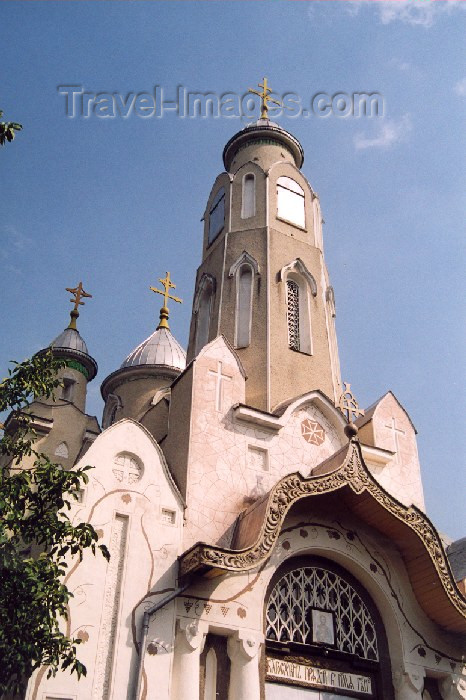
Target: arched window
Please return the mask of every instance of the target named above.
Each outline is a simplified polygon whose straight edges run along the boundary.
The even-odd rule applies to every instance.
[[[209,339],[210,326],[211,320],[215,287],[215,283],[214,278],[209,275],[203,275],[199,284],[194,303],[194,312],[196,316],[195,343],[195,356],[206,345]]]
[[[241,217],[244,219],[255,216],[256,205],[255,198],[255,178],[254,174],[250,173],[243,176],[242,199],[242,208]]]
[[[312,342],[310,312],[308,288],[306,282],[295,273],[290,273],[287,278],[286,285],[287,320],[288,334],[288,345],[293,350],[308,354],[312,354]]]
[[[288,342],[289,348],[307,354],[312,354],[311,303],[311,297],[317,296],[317,285],[314,278],[301,260],[298,258],[282,268],[279,274],[279,280],[285,282]]]
[[[299,287],[298,283],[291,279],[287,279],[287,312],[288,334],[288,342],[290,348],[299,351],[300,349],[300,318],[299,309],[300,305],[299,292]]]
[[[218,191],[213,201],[209,214],[209,220],[208,243],[212,242],[224,227],[225,219],[225,190],[222,186]]]
[[[122,406],[121,400],[119,396],[115,394],[110,393],[107,398],[103,414],[102,423],[104,429],[108,428],[111,425],[115,422],[117,412]]]
[[[249,346],[251,339],[252,317],[252,306],[255,275],[260,275],[259,267],[257,262],[248,252],[244,251],[241,255],[230,268],[229,277],[235,277],[236,283],[236,303],[235,326],[235,348],[243,348]]]
[[[277,217],[305,229],[305,202],[304,191],[298,183],[289,177],[283,176],[278,178],[277,183]]]
[[[339,651],[354,655],[364,659],[377,661],[379,656],[375,623],[366,605],[354,588],[343,577],[323,566],[309,566],[295,569],[283,575],[276,583],[269,597],[266,614],[266,636],[268,640],[286,643],[293,642],[310,645],[315,644],[333,647]]]
[[[235,347],[240,348],[249,346],[251,338],[252,306],[253,278],[253,268],[247,263],[241,266],[238,272],[237,283],[237,299],[236,322],[236,328]]]

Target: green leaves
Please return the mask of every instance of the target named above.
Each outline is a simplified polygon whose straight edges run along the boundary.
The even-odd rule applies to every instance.
[[[82,640],[67,637],[65,624],[68,617],[68,605],[72,594],[67,587],[64,579],[71,564],[89,548],[94,555],[97,548],[108,562],[109,554],[105,545],[97,545],[98,535],[89,523],[72,524],[67,512],[79,496],[79,491],[88,481],[88,467],[67,471],[34,449],[35,434],[31,427],[32,418],[28,411],[28,402],[32,396],[53,397],[53,391],[61,384],[56,373],[65,363],[55,359],[50,351],[15,365],[0,385],[0,411],[10,410],[0,442],[0,656],[0,687],[6,695],[23,692],[28,678],[37,667],[48,666],[48,675],[55,675],[59,669],[75,672],[79,678],[87,670],[77,658],[77,646]],[[29,465],[23,469],[23,461],[27,456]]]
[[[22,125],[16,122],[0,122],[0,146],[4,145],[5,141],[10,142],[14,140],[15,136],[15,132],[22,130]],[[3,112],[4,111],[0,110],[0,119],[3,115]]]

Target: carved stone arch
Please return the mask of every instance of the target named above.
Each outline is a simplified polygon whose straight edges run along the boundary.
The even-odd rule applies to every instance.
[[[289,273],[294,273],[299,275],[305,279],[310,289],[313,296],[317,297],[317,284],[315,279],[306,266],[300,258],[296,258],[296,259],[283,267],[279,273],[278,278],[280,282],[285,281]]]
[[[230,278],[234,276],[243,264],[249,264],[253,270],[255,275],[260,275],[260,269],[258,263],[254,257],[250,255],[247,251],[243,251],[243,252],[231,266],[229,272],[229,276]]]

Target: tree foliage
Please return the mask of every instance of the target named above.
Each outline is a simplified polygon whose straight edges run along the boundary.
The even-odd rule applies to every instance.
[[[87,483],[89,467],[66,471],[33,448],[36,439],[28,406],[31,396],[53,397],[53,392],[61,384],[56,372],[64,362],[53,357],[51,351],[15,365],[0,385],[0,412],[9,411],[8,425],[0,441],[0,668],[0,687],[7,697],[22,691],[25,682],[34,670],[43,665],[48,666],[48,675],[55,675],[58,669],[68,669],[80,676],[86,674],[86,669],[77,657],[77,646],[81,640],[69,638],[63,631],[68,615],[68,604],[72,594],[67,588],[65,578],[68,568],[88,548],[94,553],[98,548],[108,561],[109,553],[105,546],[96,544],[98,537],[90,523],[73,524],[67,514],[82,485]],[[24,458],[29,458],[25,468]]]
[[[16,122],[8,122],[0,121],[0,146],[4,145],[6,141],[10,142],[14,140],[16,131],[20,131],[22,129],[22,125]],[[3,116],[3,112],[4,111],[0,110],[0,120]]]

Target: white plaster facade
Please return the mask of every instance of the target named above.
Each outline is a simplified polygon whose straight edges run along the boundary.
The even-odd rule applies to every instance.
[[[270,698],[363,697],[376,700],[455,700],[466,697],[461,629],[465,630],[466,602],[454,582],[438,535],[422,513],[424,505],[415,431],[407,413],[389,391],[359,422],[359,437],[347,440],[346,421],[336,405],[339,364],[334,325],[335,304],[322,256],[321,212],[317,197],[300,172],[299,143],[269,121],[239,133],[226,147],[225,164],[230,170],[217,178],[207,206],[203,262],[199,271],[187,368],[165,361],[163,370],[154,365],[119,370],[105,380],[106,427],[76,464],[92,466],[89,482],[72,514],[74,522],[90,521],[111,551],[110,563],[87,552],[82,562],[71,561],[66,581],[73,594],[66,631],[81,640],[79,657],[88,669],[82,680],[63,672],[48,680],[45,668],[33,674],[26,700],[266,700]],[[265,612],[271,587],[284,571],[317,560],[333,574],[355,582],[374,613],[381,656],[371,660],[332,644],[283,642],[266,636]],[[316,288],[310,304],[314,337],[312,354],[288,348],[280,245],[271,241],[280,234],[288,263],[306,258]],[[250,346],[235,349],[236,274],[228,275],[237,260],[253,260],[251,344],[260,336],[265,344],[255,361]],[[282,659],[295,672],[299,663],[333,672],[350,685],[352,676],[365,673],[370,692],[313,680],[301,684],[268,676],[268,658]],[[276,180],[284,174],[297,178],[304,193],[305,227],[276,220]],[[199,289],[210,275],[208,341],[195,356]],[[209,244],[208,214],[220,187],[227,189],[224,230]],[[250,172],[254,175],[254,207],[242,207],[243,178]],[[294,374],[290,385],[305,390],[292,397],[285,378]],[[283,375],[269,360],[283,355]],[[71,442],[63,429],[53,445]],[[253,229],[254,243],[249,251],[242,247]],[[271,383],[280,402],[271,403]],[[120,421],[114,407],[126,416]]]

